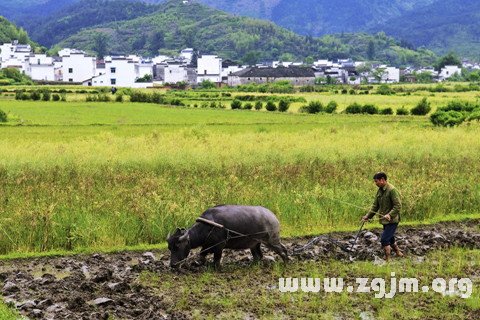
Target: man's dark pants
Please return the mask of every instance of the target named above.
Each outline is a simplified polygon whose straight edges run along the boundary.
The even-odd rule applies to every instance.
[[[398,224],[399,223],[392,223],[384,225],[383,226],[383,232],[381,236],[381,243],[382,247],[389,246],[389,245],[393,246],[395,243],[395,237],[394,237]]]

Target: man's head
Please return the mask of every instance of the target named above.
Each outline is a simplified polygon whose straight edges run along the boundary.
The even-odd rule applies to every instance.
[[[375,174],[373,178],[374,181],[377,186],[377,187],[382,188],[387,184],[387,175],[383,172],[379,172]]]

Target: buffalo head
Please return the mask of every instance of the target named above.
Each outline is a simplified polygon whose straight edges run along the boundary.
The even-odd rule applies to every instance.
[[[171,252],[170,267],[175,268],[179,267],[182,263],[188,256],[190,252],[191,248],[190,243],[190,238],[188,232],[188,230],[182,229],[177,228],[174,234],[167,239],[168,244],[168,248]]]

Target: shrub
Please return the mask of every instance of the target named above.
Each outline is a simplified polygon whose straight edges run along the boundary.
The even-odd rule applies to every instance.
[[[231,105],[231,109],[233,110],[237,109],[241,109],[242,108],[242,104],[241,101],[240,101],[236,99],[232,101]]]
[[[378,107],[372,104],[365,104],[362,108],[362,113],[371,114],[371,115],[380,113]]]
[[[468,121],[472,121],[477,120],[475,121],[480,121],[480,110],[478,111],[476,111],[469,115],[467,119]]]
[[[247,110],[251,110],[253,107],[252,103],[249,102],[247,103],[242,107]]]
[[[377,89],[376,93],[382,95],[389,95],[394,94],[394,91],[390,88],[391,87],[385,84],[381,84]]]
[[[323,104],[319,101],[311,101],[306,107],[306,112],[313,114],[320,113],[318,112],[323,112],[324,108]]]
[[[411,114],[410,113],[410,112],[407,108],[403,107],[402,107],[398,109],[397,108],[396,114],[402,116]]]
[[[18,100],[26,100],[24,99],[23,99],[25,92],[24,90],[18,90],[16,91],[15,92],[15,99]]]
[[[31,94],[27,93],[28,92],[23,92],[21,95],[21,100],[30,100],[31,98]]]
[[[421,116],[426,115],[431,111],[431,107],[426,97],[425,96],[417,105],[417,106],[412,109],[411,110],[411,114],[414,115]]]
[[[281,99],[278,105],[278,109],[280,112],[284,112],[288,111],[289,107],[290,107],[290,103],[286,100],[282,99],[282,101]]]
[[[459,125],[465,121],[465,115],[461,112],[451,110],[449,111],[437,111],[430,116],[430,119],[433,124],[437,126],[451,127]]]
[[[199,84],[199,88],[202,89],[212,89],[216,88],[216,84],[210,80],[206,79],[208,80],[204,80]]]
[[[277,107],[274,102],[270,101],[268,101],[266,105],[266,110],[269,111],[276,111],[277,109]]]
[[[261,101],[257,101],[255,104],[255,110],[259,110],[263,109],[263,103]]]
[[[348,92],[349,91],[345,88],[341,90],[341,94],[347,94]]]
[[[117,96],[116,94],[115,101],[118,102],[123,102],[124,96],[123,94],[118,94]]]
[[[52,95],[52,100],[55,101],[60,101],[61,98],[60,95],[59,95],[55,93],[55,94]]]
[[[335,112],[337,110],[338,104],[337,105],[336,101],[330,101],[325,108],[325,112],[330,114]]]
[[[172,99],[169,104],[175,106],[183,106],[185,105],[180,99],[174,98],[176,99]]]
[[[345,112],[348,114],[358,114],[362,113],[362,109],[363,109],[361,105],[355,102],[346,107],[348,108],[346,108]]]
[[[356,93],[357,92],[353,89],[350,89],[349,92],[350,95],[355,95]]]
[[[42,95],[43,93],[42,97],[42,100],[45,101],[50,101],[51,99],[51,92],[47,89],[45,90],[43,90]]]
[[[442,111],[451,111],[468,112],[472,112],[475,108],[476,110],[477,106],[468,102],[467,102],[455,100],[454,101],[450,101],[445,107],[441,107],[437,110]]]
[[[154,92],[154,93],[150,95],[146,94],[146,97],[145,97],[147,101],[145,102],[148,102],[160,104],[165,104],[165,95],[161,94],[157,92]]]
[[[381,110],[380,109],[380,114],[385,115],[393,115],[393,111],[392,108],[389,107]]]
[[[105,94],[99,94],[97,97],[97,101],[102,102],[109,102],[111,101],[109,96]]]
[[[4,111],[0,109],[0,122],[4,122],[3,123],[7,122],[7,115]]]
[[[40,92],[36,91],[33,91],[30,96],[32,100],[37,101],[41,99],[41,95]]]

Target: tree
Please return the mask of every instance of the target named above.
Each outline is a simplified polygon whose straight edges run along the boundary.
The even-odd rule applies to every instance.
[[[158,54],[160,49],[164,47],[165,47],[165,36],[163,32],[161,31],[157,31],[159,32],[154,32],[151,36],[149,43],[149,51],[154,55]]]
[[[97,56],[101,59],[105,58],[104,57],[108,52],[108,47],[109,37],[106,33],[97,32],[93,37],[94,42],[93,49],[97,54]]]
[[[367,56],[368,60],[374,60],[375,56],[375,44],[373,40],[370,40],[368,44],[367,52]]]
[[[294,60],[296,58],[290,53],[285,53],[281,55],[279,59],[281,60],[279,61],[286,62],[290,62]]]
[[[132,44],[132,49],[135,51],[141,50],[145,47],[147,39],[145,35],[143,34],[135,40]]]
[[[212,89],[216,88],[215,82],[214,84],[211,80],[205,79],[207,80],[203,80],[199,85],[199,88],[204,89]]]
[[[378,83],[382,82],[382,81],[386,74],[386,69],[384,68],[378,68],[372,71],[372,75],[374,78]]]
[[[453,53],[450,53],[440,58],[435,65],[435,70],[439,71],[445,67],[447,65],[457,66],[461,67],[463,65],[462,64],[459,58]]]
[[[307,65],[313,65],[314,61],[314,58],[311,56],[307,56],[309,57],[305,58],[304,63]]]
[[[250,51],[242,58],[243,63],[252,66],[254,65],[258,62],[260,54],[256,51]]]

